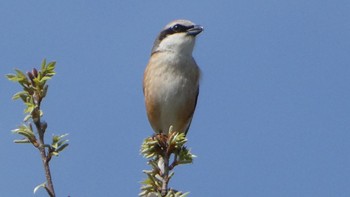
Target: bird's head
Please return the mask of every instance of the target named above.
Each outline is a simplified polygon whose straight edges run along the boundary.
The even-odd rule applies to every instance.
[[[196,36],[203,31],[203,27],[195,24],[193,22],[186,20],[175,20],[168,24],[160,33],[156,39],[153,46],[152,50],[152,54],[156,52],[160,52],[167,51],[175,53],[187,54],[191,55],[194,47],[195,41]]]

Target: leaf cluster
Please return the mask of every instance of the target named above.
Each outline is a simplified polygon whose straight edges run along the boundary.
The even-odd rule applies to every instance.
[[[39,109],[42,99],[46,97],[48,89],[47,81],[51,79],[55,74],[55,62],[51,62],[47,64],[45,58],[41,65],[41,70],[38,71],[36,68],[33,68],[32,71],[28,71],[25,75],[20,69],[15,69],[16,73],[14,74],[7,74],[6,76],[10,81],[17,82],[23,87],[23,91],[21,91],[13,95],[12,99],[16,100],[21,99],[26,106],[24,113],[28,115],[24,119],[25,122],[31,118],[37,119],[43,115],[42,111]]]
[[[68,134],[57,136],[58,135],[53,135],[51,144],[45,144],[44,139],[44,135],[48,126],[46,122],[41,120],[43,113],[41,109],[41,102],[46,97],[48,90],[47,82],[55,75],[55,62],[51,62],[47,63],[45,59],[42,62],[40,71],[35,68],[30,71],[25,73],[18,69],[16,69],[14,74],[7,74],[6,76],[8,80],[19,83],[23,90],[13,95],[12,99],[17,100],[22,100],[26,106],[24,110],[25,115],[24,122],[22,125],[11,131],[14,133],[21,135],[25,139],[14,140],[15,143],[30,143],[41,152],[42,158],[46,166],[53,156],[58,156],[60,152],[64,150],[68,145],[68,140],[64,139]],[[48,188],[45,182],[37,186],[34,191],[41,187],[44,187],[50,195],[53,195],[53,188]],[[33,131],[35,127],[36,132]]]
[[[170,181],[174,174],[173,170],[177,165],[184,164],[192,163],[195,156],[190,151],[185,145],[187,141],[185,134],[181,132],[177,132],[170,129],[169,134],[160,133],[153,136],[145,139],[141,147],[141,153],[145,158],[149,159],[148,163],[152,168],[152,170],[144,170],[143,172],[147,175],[147,179],[142,182],[141,192],[138,196],[150,196],[150,195],[158,197],[164,196],[164,193],[162,196],[162,185],[164,181]],[[183,193],[169,188],[165,196],[168,197],[184,197],[189,193]],[[169,176],[164,177],[164,162],[163,158],[173,158],[172,162],[167,166],[166,166],[170,172]]]
[[[52,141],[50,148],[51,148],[50,154],[56,156],[60,155],[59,154],[59,152],[63,151],[68,145],[68,140],[66,139],[62,139],[68,135],[69,134],[65,134],[60,136],[55,135],[53,136]]]

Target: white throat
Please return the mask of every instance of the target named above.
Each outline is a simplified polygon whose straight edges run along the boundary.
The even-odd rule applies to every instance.
[[[195,37],[187,35],[186,33],[174,33],[176,34],[169,35],[160,42],[158,47],[157,47],[156,51],[168,51],[182,55],[191,55],[192,57],[192,54],[195,42]]]

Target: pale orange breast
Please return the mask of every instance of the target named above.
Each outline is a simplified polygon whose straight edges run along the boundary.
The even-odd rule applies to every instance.
[[[195,108],[198,90],[199,69],[193,60],[193,64],[185,65],[180,65],[176,64],[170,65],[160,61],[155,61],[153,56],[145,70],[143,83],[144,89],[145,100],[147,115],[150,123],[155,132],[160,132],[167,133],[171,124],[175,131],[185,132],[191,121]],[[155,57],[158,54],[154,54]]]

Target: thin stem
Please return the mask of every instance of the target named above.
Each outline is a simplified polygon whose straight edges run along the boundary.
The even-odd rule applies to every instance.
[[[48,193],[50,197],[54,197],[56,196],[54,190],[54,188],[51,175],[49,163],[50,160],[48,155],[47,155],[45,147],[44,137],[45,129],[47,129],[41,126],[43,125],[40,120],[40,114],[38,117],[34,118],[33,119],[35,125],[39,135],[39,145],[38,149],[39,149],[45,172],[45,176],[47,181],[47,183],[45,186],[45,188]],[[35,109],[39,111],[40,108]]]
[[[49,163],[49,161],[47,160],[45,148],[43,146],[39,146],[41,147],[39,148],[43,163],[44,168],[45,170],[45,174],[47,182],[47,186],[46,184],[45,188],[50,196],[51,197],[55,197],[55,194],[53,185],[51,175]]]
[[[163,162],[164,171],[162,175],[162,188],[161,195],[164,196],[166,195],[168,190],[169,174],[169,158],[168,154],[164,154],[163,156],[164,164]]]
[[[169,171],[173,170],[173,169],[178,163],[177,164],[177,159],[178,155],[175,153],[174,159],[172,163],[169,167]]]

